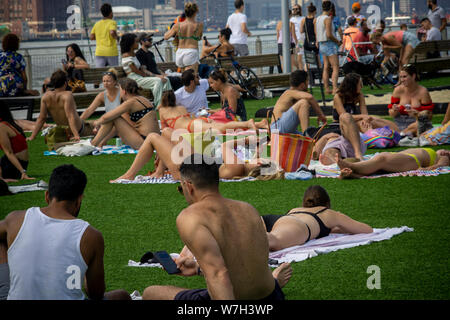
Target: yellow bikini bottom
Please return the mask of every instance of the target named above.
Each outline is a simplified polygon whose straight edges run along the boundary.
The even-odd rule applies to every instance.
[[[436,151],[430,148],[421,148],[424,150],[427,152],[428,152],[430,158],[429,165],[430,166],[434,165],[437,156]],[[419,168],[421,167],[421,164],[416,155],[409,153],[404,153],[407,155],[412,157],[416,162]]]

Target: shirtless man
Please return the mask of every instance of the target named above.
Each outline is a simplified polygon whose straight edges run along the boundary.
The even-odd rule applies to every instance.
[[[208,159],[197,153],[186,158],[180,168],[182,193],[190,205],[178,215],[176,222],[181,239],[196,258],[196,262],[191,256],[182,255],[175,261],[183,276],[204,275],[207,285],[207,289],[197,290],[191,290],[170,286],[151,286],[145,289],[142,298],[150,300],[161,300],[224,299],[231,300],[284,299],[284,295],[281,289],[288,281],[292,273],[291,264],[283,264],[272,273],[268,265],[269,246],[264,225],[260,216],[256,209],[247,203],[224,198],[219,191],[219,175],[218,166]]]
[[[313,159],[318,160],[324,165],[329,165],[335,162],[335,156],[337,155],[339,159],[346,158],[355,158],[359,160],[363,160],[363,156],[367,148],[361,137],[359,129],[352,115],[348,113],[342,113],[339,117],[339,122],[340,130],[342,135],[335,133],[328,133],[320,138],[315,145],[313,151]]]
[[[75,101],[71,91],[66,91],[67,83],[67,74],[62,70],[56,70],[51,77],[51,84],[54,88],[54,90],[47,91],[41,98],[41,102],[40,113],[33,131],[31,135],[27,140],[34,140],[44,124],[47,118],[47,113],[48,111],[57,125],[64,125],[69,127],[73,136],[70,140],[79,141],[81,136],[93,135],[92,129],[89,123],[83,121],[77,113]]]
[[[395,88],[391,100],[391,104],[388,105],[389,111],[389,115],[394,119],[400,130],[402,136],[410,136],[405,139],[411,139],[410,137],[419,135],[432,127],[431,121],[434,105],[428,90],[418,83],[418,75],[414,65],[405,65],[400,72],[400,85]]]
[[[278,100],[274,108],[273,113],[274,119],[272,119],[271,130],[279,130],[280,133],[293,133],[302,134],[296,129],[300,123],[302,132],[304,132],[309,126],[309,109],[312,106],[318,116],[318,122],[327,123],[327,120],[319,105],[313,96],[307,92],[308,85],[307,72],[300,70],[296,70],[290,74],[290,88],[283,93]]]

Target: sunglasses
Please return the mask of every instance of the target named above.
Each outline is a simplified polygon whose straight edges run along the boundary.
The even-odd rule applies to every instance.
[[[109,72],[105,72],[104,71],[103,76],[108,75],[112,77],[113,77],[114,80],[117,80],[116,75],[112,72],[111,72],[107,71]]]

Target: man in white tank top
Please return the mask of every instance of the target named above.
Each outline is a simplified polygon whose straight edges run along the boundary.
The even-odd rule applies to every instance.
[[[44,194],[48,206],[43,208],[35,207],[31,208],[26,211],[13,211],[5,219],[0,221],[0,244],[7,243],[7,257],[0,247],[0,263],[7,261],[9,268],[9,287],[8,300],[84,300],[85,296],[82,290],[84,279],[86,284],[85,290],[89,299],[130,299],[129,294],[123,290],[117,290],[105,294],[104,269],[103,263],[104,243],[102,234],[84,221],[77,218],[80,210],[87,179],[85,173],[71,165],[63,165],[53,170],[49,183],[49,190]],[[4,262],[0,267],[0,282],[0,289],[8,286],[6,276],[7,270]]]

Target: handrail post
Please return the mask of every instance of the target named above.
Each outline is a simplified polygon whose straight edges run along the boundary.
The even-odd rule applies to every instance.
[[[32,85],[32,60],[30,55],[28,49],[25,49],[24,52],[24,59],[26,64],[26,68],[25,70],[27,78],[27,88],[24,88],[26,91],[29,87],[31,90],[33,86]]]
[[[174,61],[173,58],[173,54],[172,45],[171,47],[170,43],[166,43],[165,50],[165,58],[166,62],[170,62]]]
[[[255,43],[255,54],[258,55],[262,55],[262,42],[260,37],[259,34],[256,38]],[[260,74],[262,73],[262,68],[257,68],[257,73]]]

